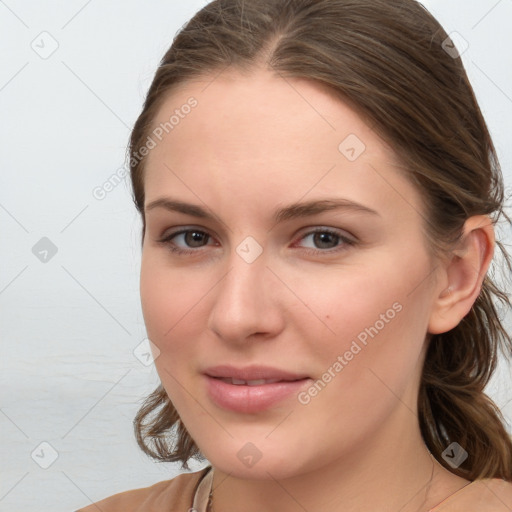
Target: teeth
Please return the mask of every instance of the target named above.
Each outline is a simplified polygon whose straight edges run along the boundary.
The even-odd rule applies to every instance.
[[[262,379],[258,380],[251,380],[247,381],[247,385],[250,386],[264,385],[264,384],[269,383],[271,382],[264,380],[266,379]]]
[[[231,378],[222,378],[221,380],[224,382],[235,385],[259,386],[261,385],[270,384],[277,382],[279,382],[279,379],[266,379],[250,380],[246,381],[241,379]]]

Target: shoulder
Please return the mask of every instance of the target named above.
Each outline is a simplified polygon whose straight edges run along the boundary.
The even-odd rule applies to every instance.
[[[75,512],[97,512],[100,510],[103,512],[157,512],[177,510],[187,511],[192,505],[194,494],[197,487],[201,479],[208,471],[209,467],[196,472],[181,474],[172,479],[159,482],[149,487],[134,489],[115,494],[78,510]]]
[[[476,512],[509,512],[512,508],[512,482],[496,478],[492,479],[480,479],[472,482],[445,500],[429,512],[467,512],[470,510]]]

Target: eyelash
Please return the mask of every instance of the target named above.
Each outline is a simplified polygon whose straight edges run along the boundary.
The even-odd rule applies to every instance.
[[[306,237],[318,233],[327,233],[336,237],[345,244],[340,248],[324,249],[317,249],[305,248],[306,252],[312,254],[328,253],[329,254],[341,252],[357,244],[357,242],[349,238],[342,235],[337,231],[327,228],[318,228],[304,234],[301,238],[301,240]],[[179,235],[193,232],[203,234],[211,238],[211,236],[206,232],[202,230],[189,228],[171,233],[164,237],[156,241],[165,246],[173,253],[184,256],[198,253],[204,246],[194,249],[181,249],[172,244],[172,239]]]

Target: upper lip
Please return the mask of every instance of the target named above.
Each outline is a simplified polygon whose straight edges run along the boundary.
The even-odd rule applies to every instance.
[[[238,368],[228,365],[219,365],[217,366],[209,367],[204,372],[207,376],[218,378],[232,378],[246,381],[259,380],[263,379],[268,380],[291,381],[309,378],[307,375],[295,373],[280,369],[266,366],[255,365]]]

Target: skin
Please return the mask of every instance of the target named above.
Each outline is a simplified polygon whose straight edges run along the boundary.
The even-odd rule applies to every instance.
[[[245,76],[232,69],[179,86],[166,100],[155,120],[155,127],[194,95],[199,104],[148,154],[145,179],[146,205],[165,195],[203,207],[216,217],[213,221],[159,208],[147,210],[140,285],[142,308],[149,337],[160,352],[155,362],[161,380],[193,439],[214,467],[214,509],[224,511],[399,511],[428,510],[468,483],[432,460],[420,436],[416,403],[427,335],[451,330],[467,314],[478,295],[493,254],[494,232],[489,217],[477,216],[466,220],[464,241],[456,255],[436,262],[429,254],[423,228],[421,195],[399,170],[394,153],[355,112],[315,82],[279,77],[260,67]],[[264,364],[309,375],[313,381],[320,379],[365,328],[372,326],[395,302],[402,308],[326,386],[304,406],[294,395],[263,412],[248,414],[224,410],[209,399],[201,372],[208,366],[227,363],[237,366]],[[329,197],[345,198],[374,209],[378,215],[353,211],[333,210],[276,224],[271,217],[275,209],[291,203]],[[349,134],[355,134],[367,148],[352,162],[338,148]],[[250,264],[235,249],[249,236],[256,240],[263,252]],[[179,235],[165,245],[157,241],[181,227],[206,232],[197,242]],[[262,458],[250,468],[236,455],[249,442],[256,446]],[[315,239],[312,229],[328,228],[357,242],[353,246],[336,237]],[[172,253],[170,246],[196,251],[185,255]]]

